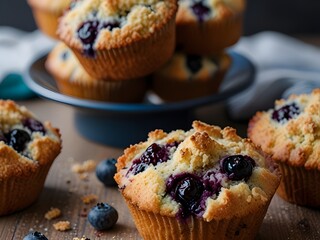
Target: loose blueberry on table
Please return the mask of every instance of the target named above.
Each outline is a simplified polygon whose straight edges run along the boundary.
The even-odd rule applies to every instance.
[[[114,176],[116,172],[116,168],[115,163],[116,165],[116,159],[112,158],[111,159],[107,159],[98,164],[96,168],[96,175],[99,180],[106,186],[115,186],[117,185],[114,179]]]
[[[97,205],[93,207],[90,211],[88,215],[88,220],[93,227],[97,230],[101,231],[102,230],[106,230],[114,226],[116,223],[118,219],[118,213],[115,208],[106,203],[97,203]]]
[[[35,232],[31,232],[22,239],[25,240],[48,240],[48,238],[46,236],[39,232],[37,231],[33,231]]]
[[[274,120],[278,122],[282,122],[284,120],[289,120],[295,117],[300,114],[300,110],[299,106],[295,103],[293,103],[291,104],[285,105],[278,109],[273,111],[271,117]]]

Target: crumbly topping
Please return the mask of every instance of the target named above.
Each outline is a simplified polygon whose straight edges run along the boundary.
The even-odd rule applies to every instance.
[[[51,220],[57,218],[62,214],[60,209],[58,208],[51,208],[45,215],[44,217],[48,220]]]
[[[115,21],[120,22],[120,27],[115,28],[111,31],[106,28],[102,29],[99,33],[96,40],[95,47],[96,49],[115,48],[146,38],[165,25],[170,19],[174,18],[177,10],[177,3],[173,0],[166,0],[162,1],[154,0],[125,0],[115,1],[93,0],[86,1],[77,1],[71,10],[66,13],[61,19],[58,31],[60,38],[64,40],[73,38],[72,45],[80,49],[82,45],[80,41],[77,37],[77,31],[80,25],[86,21],[96,19],[100,21],[111,22]]]
[[[271,155],[275,161],[287,162],[293,166],[303,166],[309,169],[320,169],[320,163],[319,159],[320,153],[320,140],[319,136],[320,122],[320,89],[316,89],[310,94],[293,95],[286,99],[276,100],[274,109],[270,109],[267,111],[257,113],[250,121],[248,131],[248,135],[254,143],[260,146],[262,150]],[[277,121],[272,118],[273,111],[279,109],[283,106],[292,104],[295,103],[299,108],[300,113],[294,115],[292,119],[286,120],[281,120]]]
[[[53,225],[54,229],[58,231],[67,231],[71,229],[71,225],[69,221],[60,221],[54,224]]]
[[[132,203],[137,205],[139,209],[158,213],[169,216],[175,216],[179,209],[179,205],[166,192],[166,182],[170,176],[187,173],[198,174],[213,170],[219,168],[220,160],[226,156],[237,155],[248,156],[256,162],[251,175],[248,180],[235,181],[221,177],[221,189],[218,194],[207,198],[206,203],[206,207],[203,217],[207,222],[213,219],[229,218],[235,215],[239,217],[267,203],[273,195],[280,181],[279,174],[275,172],[273,168],[269,168],[269,163],[264,155],[253,145],[249,139],[244,139],[237,135],[236,130],[230,127],[222,128],[208,125],[199,121],[195,121],[192,129],[186,132],[179,130],[168,133],[158,130],[151,132],[147,141],[132,146],[126,149],[123,155],[118,159],[117,166],[117,172],[115,178],[124,197]],[[133,165],[133,161],[139,158],[149,145],[153,143],[164,144],[173,141],[181,142],[175,150],[169,153],[169,160],[155,165],[151,164],[146,167],[143,171],[137,174],[133,174],[130,170]],[[219,173],[214,176],[219,179]]]
[[[77,163],[73,164],[71,170],[76,173],[82,174],[83,173],[91,172],[95,170],[97,163],[95,160],[89,160],[91,159],[87,160],[82,163]]]
[[[98,200],[98,196],[94,194],[87,194],[89,195],[85,195],[81,197],[82,202],[85,204],[90,204],[96,202]]]

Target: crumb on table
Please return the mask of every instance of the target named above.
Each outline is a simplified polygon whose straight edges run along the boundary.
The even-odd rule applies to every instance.
[[[73,164],[71,170],[76,173],[79,173],[90,172],[94,170],[95,170],[95,168],[97,164],[98,163],[94,160],[87,160],[82,163],[83,164],[77,163]]]
[[[98,196],[94,194],[90,194],[82,196],[82,198],[81,198],[83,203],[86,204],[88,204],[96,202],[98,200]]]
[[[54,219],[60,216],[61,216],[61,210],[57,208],[51,208],[45,215],[44,217],[48,220]]]
[[[54,224],[53,223],[53,227],[56,229],[54,230],[62,231],[66,231],[71,229],[71,225],[69,221],[60,221]]]

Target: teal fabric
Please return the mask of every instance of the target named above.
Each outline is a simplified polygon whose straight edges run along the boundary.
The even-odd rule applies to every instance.
[[[16,73],[10,73],[4,78],[0,84],[0,98],[2,99],[23,100],[32,98],[36,96],[34,92],[29,89],[25,84],[21,75]]]

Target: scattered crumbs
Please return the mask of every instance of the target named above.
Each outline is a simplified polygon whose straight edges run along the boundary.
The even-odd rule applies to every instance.
[[[72,239],[74,240],[89,240],[91,239],[84,236],[80,238],[76,237]]]
[[[81,198],[83,203],[86,204],[94,203],[98,200],[98,196],[94,194],[90,194],[82,196],[82,198]]]
[[[54,229],[60,231],[66,231],[71,229],[71,225],[69,221],[60,221],[54,224],[53,225]]]
[[[81,164],[77,163],[73,164],[71,170],[76,173],[78,173],[91,172],[95,170],[97,163],[95,160],[87,160],[85,161]]]
[[[48,220],[54,219],[60,216],[61,216],[61,210],[57,208],[51,208],[45,215],[44,217]]]

